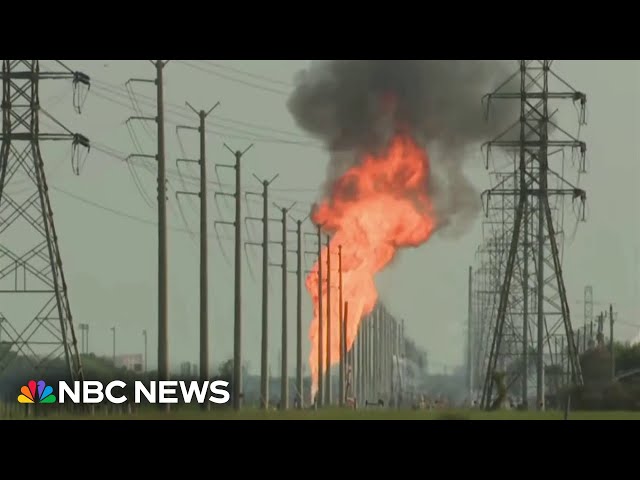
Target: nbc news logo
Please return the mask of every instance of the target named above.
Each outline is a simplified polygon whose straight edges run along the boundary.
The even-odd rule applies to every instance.
[[[38,403],[45,404],[56,403],[56,397],[53,393],[53,388],[41,380],[37,382],[31,379],[26,386],[22,386],[18,398],[18,403],[29,404]]]
[[[119,395],[116,389],[124,390],[127,386],[125,382],[117,380],[109,383],[105,387],[100,381],[75,381],[72,388],[65,381],[60,381],[58,387],[59,399],[54,395],[53,388],[42,381],[29,380],[26,385],[21,387],[18,402],[24,404],[48,404],[57,403],[96,404],[101,403],[106,399],[109,403],[120,404],[129,400],[121,391]],[[182,397],[183,403],[191,403],[196,402],[201,404],[207,401],[217,404],[225,404],[229,402],[230,395],[227,389],[229,382],[223,381],[204,382],[190,381],[151,381],[148,386],[137,380],[134,384],[134,403],[139,404],[144,396],[148,403],[169,404],[179,402],[178,391]],[[208,392],[212,394],[207,397]]]

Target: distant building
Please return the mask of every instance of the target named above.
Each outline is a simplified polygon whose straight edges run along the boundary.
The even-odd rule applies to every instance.
[[[115,366],[118,368],[124,368],[131,371],[139,373],[143,371],[143,354],[129,354],[127,355],[119,355],[115,357]]]

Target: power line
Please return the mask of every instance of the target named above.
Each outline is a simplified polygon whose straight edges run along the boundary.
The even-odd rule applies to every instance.
[[[225,79],[232,82],[241,84],[260,90],[284,96],[288,96],[289,92],[284,91],[273,88],[262,86],[258,84],[246,81],[223,74],[215,71],[209,68],[206,68],[190,62],[186,61],[175,61],[194,69],[199,70],[199,71]]]
[[[158,223],[157,221],[147,219],[110,207],[104,205],[73,193],[55,186],[51,186],[50,189],[82,203],[112,214],[124,218],[143,224],[157,227]],[[189,234],[191,230],[179,227],[170,226],[169,229],[176,232]],[[221,236],[220,239],[227,241],[233,241],[233,238]],[[213,237],[213,235],[208,235],[209,237]]]
[[[146,106],[153,106],[155,101],[152,97],[139,93],[135,93],[127,88],[123,89],[122,85],[118,85],[102,80],[92,79],[93,86],[107,91],[112,90],[108,93],[122,97],[134,103],[134,110],[140,107],[134,99],[130,98],[134,95],[143,99],[150,104]],[[280,129],[265,125],[239,120],[223,116],[216,116],[216,122],[224,122],[244,126],[255,129],[268,131],[285,135],[307,139],[314,139],[310,135],[288,130]],[[167,102],[166,104],[176,110],[184,113],[189,112],[184,105]],[[245,74],[267,79],[267,77],[263,77],[245,72]],[[283,83],[285,83],[278,80],[269,79],[269,81]],[[129,108],[129,104],[124,106]],[[178,61],[176,63],[183,63]],[[227,67],[230,69],[233,67]],[[233,69],[240,71],[239,69]]]
[[[205,60],[204,62],[211,66],[213,66],[221,69],[243,74],[249,77],[264,81],[289,87],[293,86],[292,83],[277,79],[249,72],[244,70],[229,66],[218,63],[213,61],[209,61]]]
[[[297,140],[293,140],[260,134],[217,123],[211,122],[219,128],[237,132],[241,134],[230,133],[210,128],[205,131],[212,133],[223,139],[228,138],[240,139],[265,143],[292,145],[311,148],[322,149],[319,143],[313,143],[311,137],[305,137],[295,134],[285,133],[285,135],[308,139],[307,141]],[[111,98],[111,96],[117,96],[126,97],[124,93],[117,93],[97,85],[92,94],[100,98],[128,109],[132,109],[132,106],[127,104],[116,98]],[[167,123],[177,126],[179,123],[174,120],[170,120],[172,115],[180,117],[184,120],[188,118],[187,114],[178,110],[174,105],[173,111],[167,117]],[[255,129],[260,128],[265,129],[265,127],[249,127]],[[149,102],[149,100],[144,100],[144,102]],[[142,95],[137,96],[144,98]]]
[[[221,129],[239,133],[244,135],[222,132],[212,129],[207,129],[207,132],[212,133],[222,138],[229,138],[240,139],[258,142],[291,145],[295,145],[303,147],[322,148],[319,144],[315,143],[313,137],[285,130],[233,119],[226,117],[217,117],[218,122],[210,122]],[[102,99],[136,112],[140,110],[139,102],[150,108],[154,101],[150,96],[135,94],[127,89],[123,91],[121,87],[95,79],[92,94]],[[278,134],[307,140],[307,141],[283,139],[245,130],[220,123],[220,121],[247,127],[254,130],[260,130]],[[172,115],[178,116],[183,119],[188,118],[183,106],[167,103]],[[144,100],[138,102],[134,97],[134,95]],[[178,124],[174,121],[169,121],[173,126]]]
[[[92,148],[101,152],[117,160],[125,161],[126,157],[124,153],[110,147],[99,142],[92,142]],[[314,192],[318,189],[306,188],[274,188],[271,190],[280,192],[301,193]],[[181,175],[184,180],[188,180],[194,182],[199,181],[197,178],[189,175],[183,174],[173,169],[167,169],[167,173],[177,179],[179,179]],[[207,183],[219,187],[226,187],[230,188],[234,186],[229,183],[220,182],[213,180],[207,180]],[[287,202],[293,199],[288,198],[278,197],[274,200],[279,200]],[[242,192],[250,191],[250,187],[242,187]],[[311,205],[311,202],[298,202],[310,205]]]
[[[315,139],[310,135],[283,129],[276,128],[260,124],[235,119],[228,117],[220,116],[211,124],[217,125],[221,128],[226,128],[230,129],[234,128],[223,124],[228,123],[242,126],[257,130],[261,130],[293,137],[304,138],[302,139],[313,140]],[[95,80],[96,88],[104,91],[109,94],[129,99],[132,93],[128,90],[123,91],[121,86],[113,84],[109,82],[99,80]],[[185,116],[188,111],[183,105],[168,102],[167,104],[176,115]],[[135,97],[142,99],[141,103],[145,103],[150,104],[153,100],[150,96],[138,93],[134,93]]]

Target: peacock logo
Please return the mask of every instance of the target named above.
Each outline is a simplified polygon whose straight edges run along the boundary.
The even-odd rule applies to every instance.
[[[53,388],[41,380],[37,382],[31,379],[26,386],[22,386],[20,391],[21,393],[18,397],[18,402],[23,404],[38,403],[50,404],[56,402],[56,397],[53,393]]]

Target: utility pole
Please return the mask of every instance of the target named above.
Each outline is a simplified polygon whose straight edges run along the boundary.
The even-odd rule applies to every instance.
[[[144,370],[146,374],[148,370],[147,357],[147,331],[145,328],[142,333],[144,340]]]
[[[610,347],[611,369],[611,380],[613,381],[615,378],[615,363],[614,340],[614,318],[613,307],[611,303],[609,307],[610,331]]]
[[[326,363],[325,372],[326,376],[325,380],[326,384],[325,389],[325,402],[327,406],[331,406],[332,402],[331,367],[331,305],[331,257],[332,253],[330,247],[330,236],[326,234],[327,262],[327,277],[326,282],[327,300],[326,345]]]
[[[397,321],[394,317],[391,327],[391,373],[391,398],[393,399],[393,403],[396,408],[398,408],[398,393],[397,358],[398,349],[397,334]]]
[[[368,327],[369,351],[369,395],[375,402],[377,394],[377,374],[376,370],[377,364],[376,351],[377,347],[376,338],[376,326],[378,314],[378,306],[376,306],[371,315]]]
[[[157,60],[156,65],[157,106],[158,146],[158,189],[159,239],[159,327],[158,337],[159,359],[159,380],[169,380],[168,340],[168,292],[167,225],[167,212],[166,207],[167,197],[166,162],[165,155],[163,81],[163,69],[166,63]]]
[[[320,408],[323,404],[324,387],[323,370],[323,342],[323,287],[324,279],[322,273],[322,240],[321,231],[322,225],[317,225],[318,261],[318,327],[318,338],[317,342],[318,346],[318,399],[317,403]]]
[[[268,190],[270,185],[280,176],[277,174],[270,180],[262,180],[255,175],[252,176],[262,185],[263,189],[262,193],[246,192],[246,196],[253,195],[262,197],[263,201],[263,214],[262,218],[252,217],[246,217],[244,222],[251,221],[258,221],[262,222],[263,229],[262,242],[246,242],[246,245],[260,246],[262,249],[262,316],[261,339],[261,359],[260,404],[261,408],[266,410],[269,406],[269,383],[268,360],[268,278],[269,256],[268,251],[269,243],[269,222],[272,221],[269,217],[269,197]]]
[[[322,245],[319,243],[311,251],[305,250],[304,254],[316,257],[316,264],[318,268],[315,272],[318,282],[317,292],[318,298],[317,312],[318,316],[318,327],[317,332],[318,336],[316,340],[317,356],[317,378],[316,393],[315,397],[310,397],[310,402],[318,408],[322,406],[323,397],[322,352],[322,270],[321,251]],[[316,241],[320,243],[320,234],[322,225],[316,225],[316,233],[304,232],[303,235],[313,237]],[[308,275],[314,273],[313,269],[311,270],[305,270],[303,274]],[[313,385],[313,372],[311,372],[311,381]],[[312,385],[309,391],[312,392]]]
[[[399,341],[400,341],[399,349],[400,355],[403,361],[403,365],[401,377],[400,402],[404,401],[403,400],[403,391],[402,387],[404,379],[405,368],[404,367],[404,362],[406,358],[406,347],[405,328],[404,319],[402,319],[400,325]],[[426,357],[425,359],[425,373],[429,374],[428,373],[428,365]]]
[[[115,326],[111,328],[112,333],[113,347],[113,352],[112,356],[114,365],[115,367],[116,355],[116,328]]]
[[[273,265],[282,267],[282,317],[281,340],[281,388],[280,409],[285,411],[288,407],[288,319],[287,315],[288,311],[287,299],[288,287],[287,283],[288,271],[287,258],[288,254],[287,241],[288,230],[287,227],[287,216],[290,210],[295,206],[295,202],[290,207],[286,208],[280,207],[276,204],[273,205],[281,211],[282,235],[281,245],[282,249],[282,257],[280,265],[274,264]]]
[[[472,383],[473,379],[472,367],[473,349],[473,334],[472,327],[473,323],[472,314],[473,316],[472,310],[473,286],[472,267],[469,265],[468,272],[468,311],[467,342],[467,378],[468,398],[470,403],[473,395],[473,387]]]
[[[341,357],[345,359],[343,368],[345,372],[345,387],[341,397],[343,407],[346,402],[346,398],[349,394],[353,387],[353,371],[354,367],[352,357],[351,355],[351,361],[347,362],[347,351],[346,342],[348,327],[348,302],[345,301],[342,309],[342,323],[343,349],[341,353]]]
[[[80,330],[81,338],[81,353],[84,354],[88,354],[88,335],[89,325],[83,323],[78,325]],[[0,324],[2,323],[2,319],[0,317]]]
[[[601,312],[598,317],[598,328],[596,337],[597,343],[598,348],[604,348],[604,312]]]
[[[180,162],[193,163],[198,164],[200,168],[200,189],[198,193],[181,191],[177,192],[176,196],[182,195],[197,195],[200,200],[200,290],[200,360],[200,381],[204,382],[209,380],[209,354],[208,343],[209,339],[208,328],[208,235],[207,208],[207,171],[206,148],[206,135],[205,124],[207,116],[220,105],[219,101],[207,111],[202,110],[198,111],[186,101],[186,105],[199,117],[199,127],[180,126],[176,129],[187,129],[199,131],[199,160],[183,159],[177,159],[178,170]],[[203,410],[208,410],[210,403],[205,401],[201,406]]]
[[[297,267],[296,288],[297,292],[296,296],[297,306],[297,324],[296,347],[296,379],[298,399],[298,408],[302,410],[304,401],[303,388],[302,355],[302,259],[303,255],[302,248],[302,232],[301,227],[302,223],[301,219],[296,221],[297,227],[296,231],[297,241]]]
[[[385,367],[384,362],[384,320],[386,311],[382,308],[381,308],[378,315],[376,328],[377,334],[377,356],[378,360],[377,365],[378,376],[377,385],[377,400],[383,398],[385,385],[384,370]]]
[[[240,410],[242,403],[242,356],[241,343],[242,335],[241,292],[242,283],[241,281],[242,259],[242,236],[241,183],[241,158],[253,147],[253,143],[243,151],[234,151],[224,143],[225,148],[234,155],[235,161],[233,165],[221,164],[216,164],[216,167],[227,168],[231,168],[235,170],[235,192],[232,194],[225,192],[215,192],[215,195],[222,195],[234,197],[235,201],[235,222],[221,221],[215,221],[214,228],[218,225],[233,225],[235,229],[234,274],[234,340],[233,383],[232,388],[233,406],[235,410]]]
[[[372,340],[371,331],[371,326],[373,318],[373,312],[364,319],[362,332],[363,334],[363,351],[364,355],[363,368],[363,387],[364,401],[366,402],[369,398],[371,394],[371,360],[372,356],[371,351]]]
[[[379,399],[379,330],[380,306],[378,303],[378,307],[375,311],[370,328],[372,337],[372,388],[373,400],[376,401]]]
[[[583,347],[583,351],[586,351],[587,347],[586,337],[587,325],[593,323],[593,308],[594,304],[593,295],[593,287],[589,285],[584,287],[584,324]]]
[[[165,381],[169,379],[168,338],[168,302],[167,221],[167,191],[164,120],[163,70],[169,61],[156,60],[151,62],[156,68],[156,80],[136,79],[130,79],[127,83],[139,82],[154,83],[156,87],[156,99],[157,117],[129,117],[127,123],[133,120],[148,121],[156,122],[157,128],[157,155],[134,154],[129,156],[126,161],[134,157],[155,159],[157,163],[158,209],[158,381]],[[168,411],[170,404],[161,404],[160,409]]]
[[[302,247],[302,224],[307,220],[308,216],[301,220],[297,220],[291,217],[296,223],[296,229],[288,231],[296,234],[296,249],[288,251],[296,254],[296,270],[288,272],[296,275],[296,404],[299,409],[303,409],[303,382],[302,359],[302,277],[303,273],[302,264],[302,260],[304,253]]]
[[[355,379],[356,377],[355,386],[356,384],[355,391],[356,402],[358,402],[363,395],[363,324],[366,318],[363,318],[360,322],[358,326],[357,331],[355,342],[356,354],[356,368]]]
[[[288,370],[287,366],[288,360],[288,320],[287,316],[288,310],[287,300],[288,286],[287,282],[288,276],[287,258],[288,254],[287,247],[287,209],[281,207],[282,219],[282,255],[281,259],[282,263],[282,319],[281,344],[282,351],[281,366],[281,396],[280,407],[282,411],[288,409]]]
[[[338,245],[338,252],[339,296],[339,325],[340,347],[339,381],[339,405],[344,407],[345,399],[345,382],[346,360],[346,342],[345,319],[343,300],[342,250],[342,245]]]
[[[392,385],[392,375],[391,368],[392,364],[391,357],[391,326],[393,321],[394,321],[393,317],[390,313],[389,315],[385,317],[384,328],[384,343],[385,373],[386,377],[385,382],[385,392],[388,403],[391,397]]]
[[[368,325],[370,321],[370,315],[363,318],[360,328],[360,335],[362,343],[361,348],[362,348],[361,359],[361,395],[363,403],[364,403],[368,397],[368,367],[369,363],[368,332]]]

